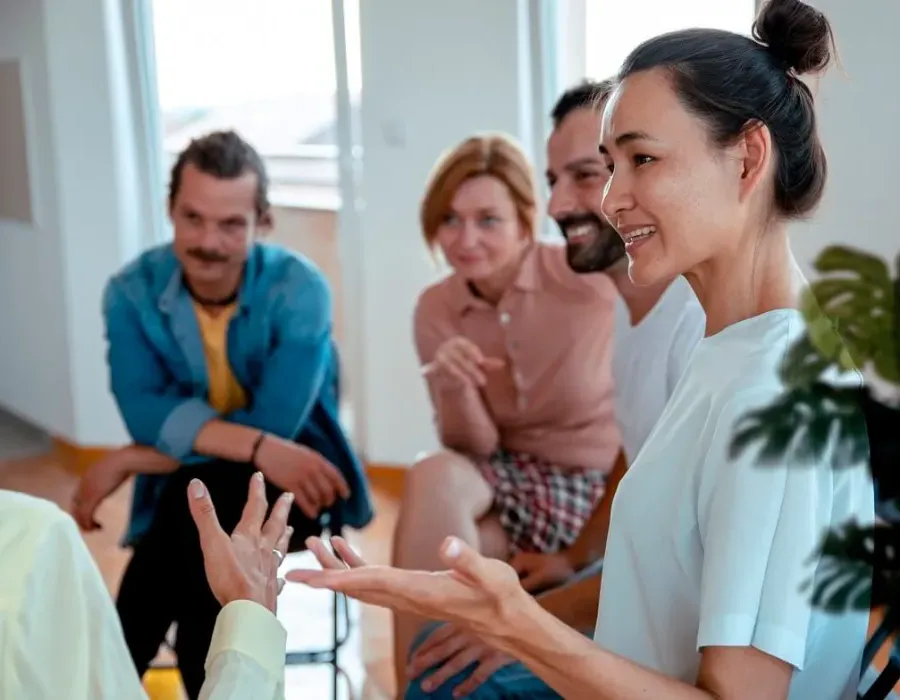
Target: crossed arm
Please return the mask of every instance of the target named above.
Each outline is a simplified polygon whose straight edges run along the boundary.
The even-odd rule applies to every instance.
[[[104,303],[111,389],[129,432],[136,444],[160,453],[148,460],[147,471],[173,471],[179,463],[215,458],[247,462],[260,430],[285,439],[292,439],[306,422],[325,379],[330,354],[331,296],[324,280],[306,275],[301,279],[289,280],[287,296],[302,300],[301,308],[277,302],[273,311],[276,329],[275,347],[268,359],[260,386],[255,389],[252,407],[220,417],[203,397],[184,398],[174,389],[168,369],[147,338],[139,321],[139,313],[133,302],[113,281],[105,290]]]

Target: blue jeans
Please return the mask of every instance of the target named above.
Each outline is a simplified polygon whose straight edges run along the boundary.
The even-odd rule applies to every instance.
[[[562,698],[520,662],[515,662],[500,669],[472,693],[466,697],[476,700],[557,700]],[[430,669],[419,678],[411,680],[404,696],[405,700],[455,700],[452,691],[476,669],[474,664],[447,680],[443,685],[430,693],[423,691],[420,683],[431,675],[437,667]],[[430,635],[444,623],[431,623],[420,632],[412,646],[411,655]]]

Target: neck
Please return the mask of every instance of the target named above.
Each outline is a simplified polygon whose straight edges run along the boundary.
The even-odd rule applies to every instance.
[[[791,252],[784,226],[747,237],[745,243],[726,253],[699,265],[685,274],[704,310],[707,318],[706,335],[711,336],[736,323],[773,310],[796,307],[803,277]]]
[[[624,301],[628,310],[631,325],[636,327],[650,312],[665,292],[671,282],[669,281],[647,286],[638,286],[632,282],[628,273],[628,264],[627,258],[607,270],[607,274],[613,282]]]
[[[213,281],[203,281],[185,279],[185,284],[194,300],[205,306],[217,306],[226,305],[234,301],[237,295],[243,275],[243,266],[231,273],[227,274],[220,279]]]
[[[491,304],[496,305],[517,276],[525,257],[531,249],[531,245],[526,245],[519,256],[506,268],[497,272],[489,278],[469,282],[477,293],[479,297]]]

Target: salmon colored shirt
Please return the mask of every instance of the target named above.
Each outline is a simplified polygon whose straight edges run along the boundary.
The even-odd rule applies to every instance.
[[[468,385],[448,387],[436,381],[428,380],[439,435],[445,447],[476,456],[488,456],[499,448],[524,453],[562,467],[584,467],[610,471],[621,443],[615,415],[612,367],[614,312],[618,292],[606,275],[598,274],[578,275],[568,267],[564,246],[536,242],[524,259],[516,279],[496,306],[473,295],[466,281],[455,273],[423,290],[415,310],[415,339],[421,364],[431,363],[443,342],[459,334],[473,341],[485,355],[505,359],[504,369],[487,371],[487,385],[480,388]]]

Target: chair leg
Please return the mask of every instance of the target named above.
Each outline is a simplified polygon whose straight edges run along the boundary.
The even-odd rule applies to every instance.
[[[339,609],[340,601],[340,596],[338,592],[334,592],[333,597],[333,646],[332,669],[332,684],[333,691],[332,696],[333,700],[338,700],[338,682],[339,662],[338,658],[339,646],[339,637],[340,633],[339,626],[339,619],[340,613]]]
[[[900,666],[890,661],[887,666],[876,679],[867,691],[862,697],[862,700],[884,700],[891,692],[900,679]]]

